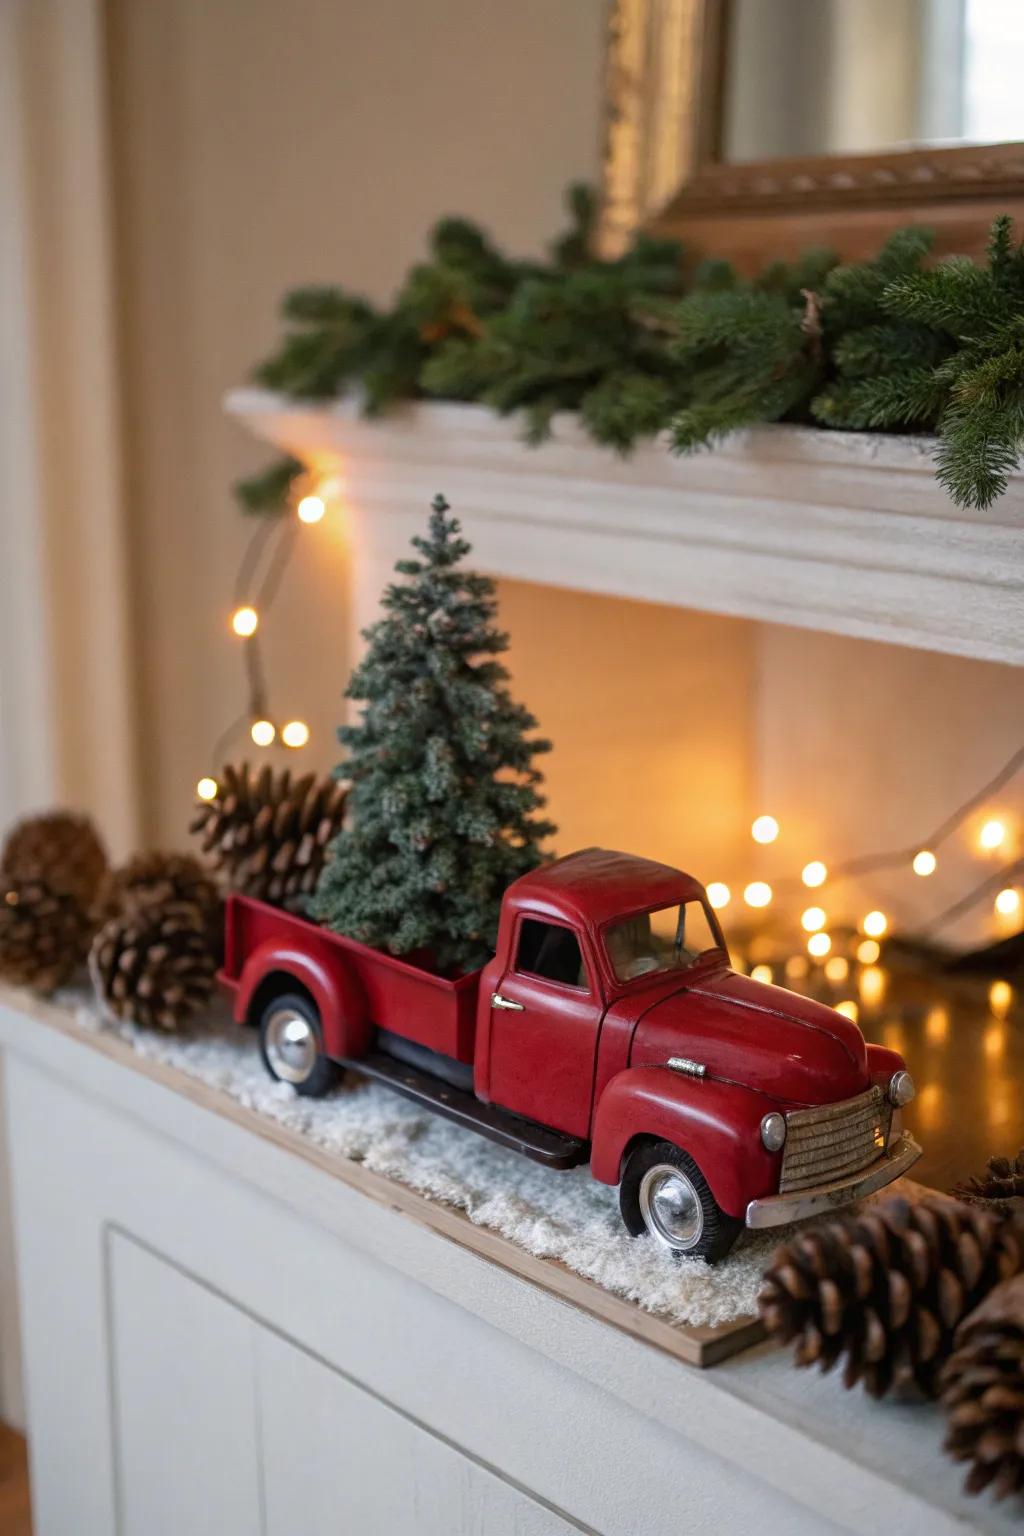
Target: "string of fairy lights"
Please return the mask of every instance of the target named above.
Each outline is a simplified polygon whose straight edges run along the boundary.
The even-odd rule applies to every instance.
[[[833,889],[842,881],[884,870],[908,870],[921,879],[928,879],[939,869],[939,852],[980,808],[985,817],[976,830],[975,852],[989,857],[1007,849],[1013,840],[1013,828],[1006,814],[985,814],[984,808],[1024,769],[1024,745],[1016,749],[993,777],[970,795],[922,842],[828,864],[818,857],[805,863],[799,875],[785,876],[773,885],[762,879],[751,880],[742,890],[742,901],[755,912],[768,908],[779,894]],[[1024,857],[1016,856],[989,874],[957,901],[934,916],[919,930],[920,936],[932,936],[988,898],[994,914],[1010,923],[1021,916],[1024,900],[1020,882],[1024,874]],[[806,950],[813,959],[824,960],[834,947],[826,908],[814,901],[800,913],[800,925],[806,935]],[[856,951],[859,962],[869,965],[879,958],[880,942],[890,929],[889,915],[877,907],[862,914],[857,926],[861,939]],[[757,815],[749,829],[754,842],[765,847],[775,843],[780,837],[780,824],[772,814]],[[714,880],[707,887],[710,903],[719,911],[729,906],[734,896],[726,883]]]
[[[222,731],[209,755],[214,772],[205,774],[197,781],[196,792],[201,800],[214,800],[219,787],[215,773],[232,744],[246,733],[257,748],[265,750],[279,744],[292,753],[307,747],[312,736],[307,721],[297,717],[278,720],[271,709],[269,684],[262,643],[262,627],[278,593],[295,548],[296,538],[302,526],[312,527],[323,522],[330,501],[338,497],[337,481],[331,477],[315,480],[310,476],[299,476],[288,516],[261,519],[246,545],[235,580],[232,607],[228,621],[230,633],[242,644],[247,691],[245,708]]]
[[[277,745],[296,753],[310,744],[310,728],[302,718],[278,719],[271,709],[269,684],[261,640],[263,625],[277,595],[302,528],[319,525],[339,492],[337,477],[305,473],[293,483],[288,516],[261,518],[244,551],[235,580],[228,630],[242,644],[247,691],[245,707],[223,730],[210,755],[213,771],[200,777],[195,790],[202,800],[213,800],[219,789],[215,771],[234,742],[245,733],[261,752]],[[742,888],[742,902],[754,913],[764,912],[780,895],[790,898],[805,891],[822,894],[803,908],[799,919],[809,957],[839,975],[841,956],[831,954],[833,947],[829,911],[819,903],[843,881],[887,870],[908,870],[921,879],[931,878],[939,867],[941,851],[977,812],[984,816],[975,833],[976,852],[989,857],[1010,849],[1016,831],[1005,813],[987,814],[996,797],[1024,768],[1024,744],[1015,750],[998,771],[959,805],[921,842],[829,863],[819,857],[806,862],[800,872],[775,880],[753,879]],[[921,934],[935,934],[987,899],[995,916],[1008,924],[1023,914],[1024,858],[1014,857],[925,924]],[[890,930],[890,918],[881,908],[872,908],[859,917],[856,959],[869,967],[880,957],[881,941]],[[781,828],[775,816],[764,812],[755,818],[749,831],[754,842],[764,847],[778,842]],[[712,906],[721,911],[733,902],[733,892],[723,881],[713,881],[706,887]]]

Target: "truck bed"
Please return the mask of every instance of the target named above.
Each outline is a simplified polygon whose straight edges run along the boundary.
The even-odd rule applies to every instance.
[[[270,948],[285,950],[291,941],[300,952],[326,968],[342,966],[361,986],[371,1022],[463,1063],[473,1063],[479,971],[448,979],[404,959],[386,954],[324,928],[310,920],[237,893],[228,899],[225,928],[225,960],[220,980],[230,989],[238,985],[245,964]]]

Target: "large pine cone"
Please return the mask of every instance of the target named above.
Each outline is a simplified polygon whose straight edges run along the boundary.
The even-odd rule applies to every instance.
[[[204,914],[195,905],[176,903],[167,905],[152,904],[137,906],[108,920],[96,936],[88,959],[96,995],[104,1008],[118,1018],[132,1020],[141,1025],[173,1030],[211,999],[218,961]]]
[[[956,1459],[970,1463],[965,1486],[969,1493],[978,1493],[990,1485],[997,1499],[1016,1493],[1024,1496],[1024,1273],[999,1284],[965,1321],[957,1333],[955,1352],[943,1369],[941,1398],[948,1418],[948,1433],[944,1448]]]
[[[999,1214],[1024,1214],[1024,1147],[1014,1159],[995,1157],[989,1159],[983,1174],[972,1177],[965,1183],[954,1186],[952,1194],[966,1203],[988,1208]]]
[[[348,790],[335,780],[310,774],[293,781],[288,769],[275,774],[268,765],[256,773],[247,764],[223,769],[217,795],[211,800],[198,802],[190,830],[199,836],[202,851],[209,856],[233,890],[286,907],[295,907],[315,889],[331,842],[341,830]]]
[[[895,1198],[857,1215],[803,1230],[774,1254],[759,1301],[761,1315],[769,1331],[784,1342],[796,1341],[796,1363],[803,1366],[818,1362],[828,1371],[845,1355],[844,1382],[848,1388],[861,1381],[872,1396],[882,1396],[892,1388],[914,1387],[929,1397],[937,1393],[939,1370],[951,1352],[956,1327],[994,1285],[1024,1269],[1024,1234],[996,1216],[937,1196],[912,1205]]]
[[[54,891],[41,880],[1,877],[0,882],[0,978],[45,993],[68,981],[87,956],[94,926],[90,910],[75,896],[63,891]]]
[[[204,866],[193,855],[153,851],[136,855],[109,873],[102,888],[101,905],[104,919],[140,906],[154,903],[162,905],[185,903],[194,906],[208,916],[211,925],[215,925],[219,919],[220,897],[217,888]]]
[[[107,868],[107,856],[93,824],[87,817],[60,811],[26,818],[16,824],[7,835],[0,856],[0,867],[8,879],[15,881],[42,881],[51,891],[76,897],[81,904],[89,906],[95,899]]]

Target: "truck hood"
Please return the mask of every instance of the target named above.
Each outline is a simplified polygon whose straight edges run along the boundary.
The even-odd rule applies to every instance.
[[[778,1100],[794,1104],[821,1104],[850,1098],[870,1087],[865,1041],[857,1026],[836,1010],[782,988],[760,983],[725,968],[694,977],[690,984],[655,999],[638,1019],[629,1060],[633,1066],[662,1064],[675,1055],[703,1064],[709,1076],[744,1085]]]

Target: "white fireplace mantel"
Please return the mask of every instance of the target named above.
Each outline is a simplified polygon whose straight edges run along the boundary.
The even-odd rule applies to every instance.
[[[435,492],[442,489],[468,529],[479,566],[498,576],[639,599],[988,660],[1024,664],[1024,474],[1015,474],[1008,493],[984,514],[957,509],[934,479],[932,440],[775,426],[737,434],[715,451],[680,459],[655,442],[624,459],[593,444],[573,416],[558,418],[553,441],[536,450],[521,443],[518,425],[475,405],[431,404],[408,405],[374,422],[362,418],[357,400],[306,408],[264,392],[242,389],[228,395],[226,410],[261,438],[320,467],[338,466],[351,515],[360,588],[375,597]]]

